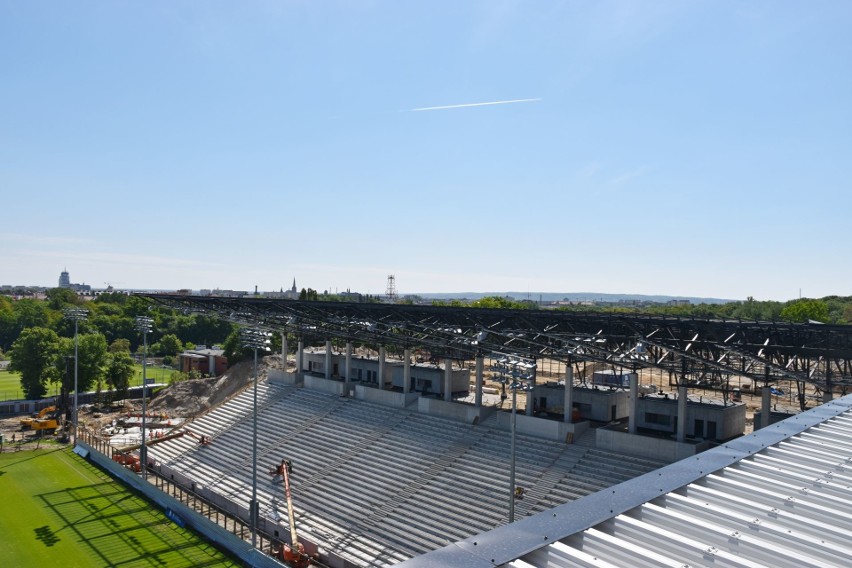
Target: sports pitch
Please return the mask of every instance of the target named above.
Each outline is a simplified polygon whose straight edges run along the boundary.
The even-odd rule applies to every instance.
[[[189,530],[176,526],[158,509],[73,453],[69,448],[47,449],[0,454],[0,558],[7,567],[59,566],[63,568],[104,566],[113,567],[192,567],[241,566]]]

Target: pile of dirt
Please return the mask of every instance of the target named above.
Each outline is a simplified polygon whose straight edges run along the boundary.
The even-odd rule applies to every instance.
[[[163,413],[169,416],[191,418],[203,413],[225,401],[253,383],[254,373],[254,361],[245,361],[233,365],[220,377],[182,381],[169,386],[159,391],[148,404],[148,413]],[[266,378],[268,368],[276,363],[275,355],[258,361],[258,380]]]

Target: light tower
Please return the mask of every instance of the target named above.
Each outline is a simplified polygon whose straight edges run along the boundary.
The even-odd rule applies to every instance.
[[[387,278],[387,282],[386,295],[388,303],[396,303],[397,299],[397,291],[395,281],[395,276],[391,274]]]
[[[531,396],[537,364],[534,359],[511,355],[494,354],[497,355],[492,370],[499,374],[497,381],[509,386],[512,392],[512,400],[510,452],[509,493],[509,510],[508,519],[509,523],[514,522],[515,512],[514,500],[523,494],[523,488],[516,486],[516,420],[517,390],[527,391],[527,396]]]
[[[74,355],[74,397],[73,420],[73,439],[75,445],[77,438],[78,414],[78,323],[87,319],[88,313],[87,309],[77,308],[68,308],[64,310],[64,317],[73,320],[75,328],[74,343],[75,348]]]
[[[147,375],[146,377],[147,363],[147,334],[152,331],[153,322],[152,318],[145,316],[137,316],[136,321],[137,330],[143,334],[143,343],[144,347],[143,356],[143,371],[142,376],[143,380],[142,391],[142,412],[141,435],[140,459],[142,466],[142,471],[143,479],[147,479],[147,457],[146,434],[146,422],[147,416],[146,397]]]
[[[252,547],[256,549],[258,512],[257,491],[257,394],[258,372],[258,350],[269,351],[270,340],[269,333],[258,329],[244,328],[240,333],[244,347],[253,349],[254,355],[253,413],[252,456],[252,497],[249,509],[252,540]]]

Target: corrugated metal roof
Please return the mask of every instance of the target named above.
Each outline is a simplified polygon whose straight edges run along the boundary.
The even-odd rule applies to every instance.
[[[513,568],[557,567],[736,566],[810,567],[852,566],[852,394],[714,449],[557,508],[477,536],[403,563],[406,568],[449,567],[509,566]]]

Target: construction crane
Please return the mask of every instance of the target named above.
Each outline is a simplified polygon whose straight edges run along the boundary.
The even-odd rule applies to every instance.
[[[293,568],[306,568],[311,565],[311,558],[304,552],[304,547],[298,540],[298,536],[296,531],[289,476],[292,472],[292,463],[288,460],[282,459],[281,464],[268,472],[275,476],[282,476],[288,512],[288,517],[291,536],[291,544],[282,543],[281,548],[277,550],[273,549],[271,554],[275,557],[283,561]]]

